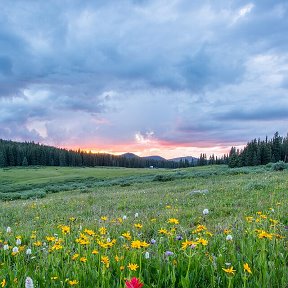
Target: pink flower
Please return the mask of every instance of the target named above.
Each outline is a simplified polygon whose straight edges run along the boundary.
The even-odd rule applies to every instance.
[[[144,284],[139,281],[140,280],[135,277],[133,277],[130,281],[126,281],[126,288],[141,288]]]

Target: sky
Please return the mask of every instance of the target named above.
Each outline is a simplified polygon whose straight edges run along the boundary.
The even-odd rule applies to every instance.
[[[32,141],[59,147],[114,153],[133,152],[140,156],[159,155],[168,158],[191,155],[197,157],[202,153],[221,155],[228,152],[232,146],[241,147],[254,138],[264,139],[266,134],[270,139],[277,130],[283,137],[288,133],[288,2],[273,0],[246,1],[238,0],[175,0],[49,0],[45,1],[25,0],[1,0],[0,19],[0,138],[18,141]]]

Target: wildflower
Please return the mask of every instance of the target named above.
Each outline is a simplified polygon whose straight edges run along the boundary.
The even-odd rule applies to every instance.
[[[122,271],[126,268],[122,265],[120,267],[121,272]]]
[[[222,270],[224,270],[227,274],[231,275],[230,274],[234,275],[236,271],[236,270],[233,269],[233,266],[229,267],[231,268],[222,268]]]
[[[110,262],[109,257],[107,256],[101,256],[101,262],[107,267],[105,268],[109,268]]]
[[[224,229],[223,233],[224,231],[224,235],[225,233],[226,235],[231,233],[231,230],[228,229]]]
[[[242,266],[244,267],[244,271],[248,272],[248,273],[252,274],[251,268],[249,267],[248,263],[246,263]]]
[[[150,243],[153,244],[157,243],[156,242],[156,240],[155,239],[151,239]]]
[[[58,278],[58,276],[53,276],[52,275],[51,280],[57,280]]]
[[[27,248],[26,253],[26,255],[31,255],[32,254],[32,250],[29,248]]]
[[[170,218],[169,220],[168,218],[168,223],[177,225],[178,223],[179,225],[179,220],[175,218]]]
[[[25,288],[34,288],[33,280],[29,277],[26,277],[25,282]]]
[[[72,260],[76,260],[79,256],[79,254],[75,254],[72,256]]]
[[[139,223],[135,223],[137,224],[134,224],[135,228],[141,229],[143,226],[143,225]]]
[[[107,233],[107,229],[105,227],[101,227],[99,228],[99,232],[101,235],[105,235]]]
[[[203,245],[203,246],[207,246],[208,244],[208,240],[201,238],[200,238],[196,241],[199,243]]]
[[[182,248],[180,249],[184,250],[189,246],[193,245],[197,245],[198,243],[199,242],[194,242],[189,240],[185,240],[187,241],[182,242]]]
[[[11,227],[8,226],[6,229],[7,234],[8,233],[11,233],[12,231]]]
[[[124,233],[121,235],[127,239],[127,240],[131,240],[131,235],[129,231]]]
[[[161,234],[168,234],[168,231],[165,229],[162,228],[158,230],[158,233]]]
[[[139,214],[140,213],[135,213],[134,217],[135,215],[135,218],[138,218]]]
[[[80,260],[80,262],[85,263],[87,262],[87,258],[85,257],[81,257]]]
[[[146,254],[144,255],[145,259],[149,259],[150,257],[150,255],[148,251],[144,253]]]
[[[232,234],[231,236],[230,234],[226,236],[226,240],[228,241],[232,241],[233,239]]]
[[[1,283],[1,287],[5,287],[7,282],[6,283],[6,279],[4,278]]]
[[[93,230],[87,229],[85,229],[84,232],[85,233],[89,235],[90,236],[94,236],[96,234]]]
[[[140,280],[135,277],[134,277],[129,281],[127,281],[125,282],[126,288],[141,288],[144,284],[139,281]]]
[[[265,238],[271,240],[272,240],[273,235],[268,233],[265,231],[261,230],[259,234],[258,233],[258,238],[261,239]]]
[[[127,267],[132,271],[136,271],[139,267],[138,264],[129,263]]]
[[[62,227],[61,225],[61,230],[63,234],[69,234],[70,232],[70,227],[68,226],[63,225]]]
[[[198,225],[194,231],[192,232],[195,233],[199,233],[203,231],[203,230],[207,230],[206,226],[204,225]]]
[[[99,252],[97,250],[93,250],[92,253],[94,255],[98,254]]]
[[[68,283],[70,286],[74,286],[78,284],[80,282],[76,280],[69,280]]]
[[[16,245],[19,245],[17,246],[21,245],[21,240],[22,239],[18,238],[16,240]]]
[[[210,211],[206,208],[207,209],[204,209],[202,213],[204,214],[202,215],[207,215],[209,212]]]
[[[103,221],[107,221],[108,218],[106,216],[102,216],[101,219]]]
[[[8,250],[9,249],[9,245],[8,244],[4,244],[3,248],[4,250]]]
[[[251,223],[254,219],[254,218],[250,216],[248,216],[246,217],[245,218],[248,223]]]
[[[16,247],[13,247],[12,251],[12,255],[15,256],[19,251],[18,247],[14,246]]]
[[[127,216],[125,215],[123,215],[122,219],[125,220],[127,219]]]
[[[73,222],[77,219],[75,217],[71,217],[70,216],[69,221]]]
[[[177,235],[176,238],[176,240],[181,241],[179,240],[183,240],[183,237],[181,235]]]
[[[167,250],[165,253],[165,256],[168,257],[173,255],[175,254],[171,251]]]

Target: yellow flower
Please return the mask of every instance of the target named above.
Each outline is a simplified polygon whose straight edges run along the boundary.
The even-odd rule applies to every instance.
[[[105,235],[107,233],[107,229],[105,227],[101,227],[99,228],[99,232],[101,235]]]
[[[106,216],[102,216],[101,219],[103,221],[107,221],[108,218]]]
[[[168,234],[168,231],[165,229],[162,228],[158,230],[158,233],[161,234]]]
[[[224,234],[227,234],[225,235],[230,234],[231,234],[232,231],[228,229],[224,229]]]
[[[93,230],[87,229],[85,229],[84,232],[85,233],[89,235],[90,236],[94,236],[96,234]]]
[[[198,225],[194,231],[192,232],[195,233],[199,233],[203,231],[203,230],[207,230],[206,226],[204,225]]]
[[[188,247],[192,245],[197,245],[198,243],[199,242],[189,241],[191,240],[187,240],[183,242],[182,243],[182,248],[180,249],[184,250]]]
[[[246,221],[249,223],[253,222],[254,218],[250,216],[246,216],[248,217],[245,217]]]
[[[76,260],[79,256],[79,254],[75,254],[72,256],[72,260]]]
[[[137,240],[135,240],[131,242],[131,247],[136,249],[140,249],[141,247],[141,241]]]
[[[86,263],[87,262],[87,258],[85,257],[81,257],[80,260],[80,262]]]
[[[132,271],[136,271],[139,267],[138,264],[129,263],[127,267]]]
[[[123,235],[122,236],[126,238],[127,240],[131,240],[132,236],[131,238],[131,235],[129,231],[121,234]]]
[[[46,236],[46,240],[49,242],[52,242],[56,240],[57,239],[53,236]]]
[[[78,284],[80,282],[76,280],[69,280],[68,283],[70,286],[74,286]]]
[[[57,280],[58,278],[58,276],[53,276],[52,275],[51,280]]]
[[[97,250],[93,250],[92,253],[93,254],[95,255],[99,253]]]
[[[208,244],[208,240],[201,238],[199,238],[197,242],[203,245],[203,246],[207,246]]]
[[[109,268],[110,261],[108,256],[101,256],[101,262],[107,267],[105,268]]]
[[[175,218],[170,218],[169,220],[168,218],[168,223],[173,224],[179,224],[179,220]]]
[[[37,241],[33,243],[33,245],[38,247],[42,245],[42,242],[41,241]]]
[[[246,263],[242,266],[244,266],[244,271],[248,272],[248,273],[252,274],[251,268],[249,267],[248,263]]]
[[[231,266],[231,267],[226,269],[224,268],[221,269],[224,270],[226,273],[234,275],[236,271],[237,270],[233,270],[233,266]]]
[[[122,271],[126,268],[124,266],[120,266],[120,270]]]
[[[62,233],[65,234],[69,234],[70,232],[70,227],[65,225],[62,225],[61,228]]]
[[[75,217],[71,217],[68,219],[72,222],[73,222],[77,219]]]
[[[273,236],[273,235],[266,232],[267,231],[261,230],[263,231],[260,231],[259,235],[258,233],[258,238],[261,239],[265,238],[271,240],[272,240]]]
[[[1,283],[1,287],[5,287],[6,285],[6,279],[3,279]]]
[[[164,208],[169,209],[173,208],[169,205],[168,205]]]
[[[135,226],[133,227],[140,229],[144,226],[143,225],[139,223],[137,223],[133,225]]]

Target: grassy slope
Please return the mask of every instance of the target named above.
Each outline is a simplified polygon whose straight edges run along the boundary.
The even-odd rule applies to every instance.
[[[179,218],[180,224],[177,228],[177,233],[184,236],[198,224],[205,224],[214,235],[211,239],[208,248],[218,256],[217,275],[221,275],[221,282],[212,287],[228,287],[228,279],[221,268],[225,266],[225,262],[232,262],[237,271],[235,278],[235,287],[244,287],[240,277],[243,261],[254,259],[253,275],[247,287],[273,287],[277,280],[277,287],[285,287],[288,283],[288,274],[283,265],[287,259],[284,246],[280,246],[280,254],[271,248],[268,253],[274,262],[267,262],[277,266],[269,270],[269,274],[260,270],[266,262],[257,258],[259,250],[249,249],[249,239],[242,236],[245,216],[257,217],[256,211],[262,211],[270,217],[277,217],[281,224],[282,234],[287,237],[287,232],[282,225],[288,225],[287,204],[288,171],[272,172],[261,168],[230,170],[223,166],[185,169],[180,171],[157,170],[92,168],[69,168],[13,169],[0,172],[2,184],[9,179],[11,185],[23,185],[23,180],[37,185],[49,182],[77,181],[82,182],[87,189],[48,194],[44,199],[35,199],[0,202],[0,239],[4,242],[6,236],[5,227],[10,226],[14,232],[9,242],[13,243],[16,235],[21,235],[24,242],[38,258],[37,249],[30,238],[32,231],[37,234],[37,239],[43,241],[48,234],[60,233],[59,225],[71,225],[70,217],[76,218],[72,225],[73,233],[77,232],[80,227],[97,230],[102,225],[100,216],[108,216],[109,220],[127,215],[127,220],[120,226],[110,223],[106,223],[111,231],[111,237],[118,237],[125,231],[134,231],[133,224],[142,222],[141,237],[148,241],[152,238],[162,241],[157,229],[170,227],[166,219]],[[96,266],[84,266],[91,270],[82,270],[82,264],[77,268],[69,268],[74,262],[59,269],[49,262],[52,269],[44,285],[50,285],[50,277],[58,273],[61,280],[67,277],[80,280],[78,287],[95,287],[85,278],[87,273],[92,277]],[[246,255],[239,253],[243,259],[238,263],[234,252],[230,255],[225,248],[225,236],[221,236],[224,229],[231,229],[236,244],[246,243],[247,250]],[[40,283],[47,273],[44,262],[37,266],[38,272],[34,272],[35,264],[30,263],[17,273],[19,283],[23,283],[27,274]],[[91,180],[106,177],[113,178],[133,176],[140,180],[123,187],[119,185],[91,186]],[[161,258],[153,258],[157,267],[156,271],[150,268],[148,275],[142,274],[147,287],[171,287],[163,280],[154,285],[147,283],[150,276],[161,268],[162,274],[164,267]],[[182,176],[170,181],[140,181],[145,173]],[[210,268],[206,265],[197,267],[205,273],[199,277],[198,287],[208,287],[202,279],[208,281],[206,276]],[[179,269],[187,269],[181,250],[176,250],[179,261]],[[4,267],[0,276],[13,280],[13,271]],[[128,251],[127,262],[136,261],[135,255]],[[210,210],[204,222],[202,214],[204,207]],[[111,282],[113,278],[108,272],[103,277]],[[195,190],[208,190],[208,193],[190,193]],[[106,253],[126,253],[121,250],[111,250]],[[286,258],[278,265],[278,254]],[[194,264],[192,271],[199,261],[205,261],[200,257]],[[120,285],[114,287],[125,287],[123,278]],[[56,259],[61,252],[50,255]],[[125,267],[124,276],[131,275]],[[263,281],[261,273],[269,275]],[[76,245],[73,240],[65,245]],[[268,208],[276,210],[274,216]],[[135,212],[139,213],[139,218],[134,218]],[[190,287],[188,283],[183,283],[183,287]],[[102,287],[112,287],[107,283]],[[155,222],[151,222],[152,218],[156,218]],[[179,283],[174,287],[181,287]]]
[[[209,208],[213,214],[213,224],[230,222],[233,218],[248,214],[253,211],[267,209],[274,206],[280,201],[284,207],[287,203],[288,172],[271,172],[267,171],[260,173],[241,174],[233,175],[219,175],[203,177],[198,177],[179,179],[173,181],[161,182],[150,181],[142,183],[136,183],[127,187],[115,186],[85,188],[85,193],[79,193],[79,190],[67,191],[56,194],[47,194],[46,198],[35,202],[45,206],[45,217],[39,220],[39,225],[59,219],[64,219],[71,216],[78,217],[88,224],[90,220],[105,214],[117,216],[121,214],[132,215],[137,212],[153,215],[167,213],[166,205],[170,205],[174,208],[170,212],[185,222],[189,221],[205,208]],[[44,183],[53,181],[58,182],[76,180],[80,182],[88,177],[102,178],[106,177],[113,178],[136,175],[165,173],[166,171],[137,169],[81,168],[54,168],[50,167],[38,169],[13,169],[0,172],[1,179],[15,181],[15,185],[25,182]],[[35,215],[35,210],[26,209],[33,200],[2,203],[3,208],[0,213],[2,224],[11,225],[11,221],[23,224],[29,219]],[[216,171],[224,168],[218,167],[192,168],[182,171],[207,171],[212,169]],[[208,194],[190,194],[192,190],[208,189]]]

